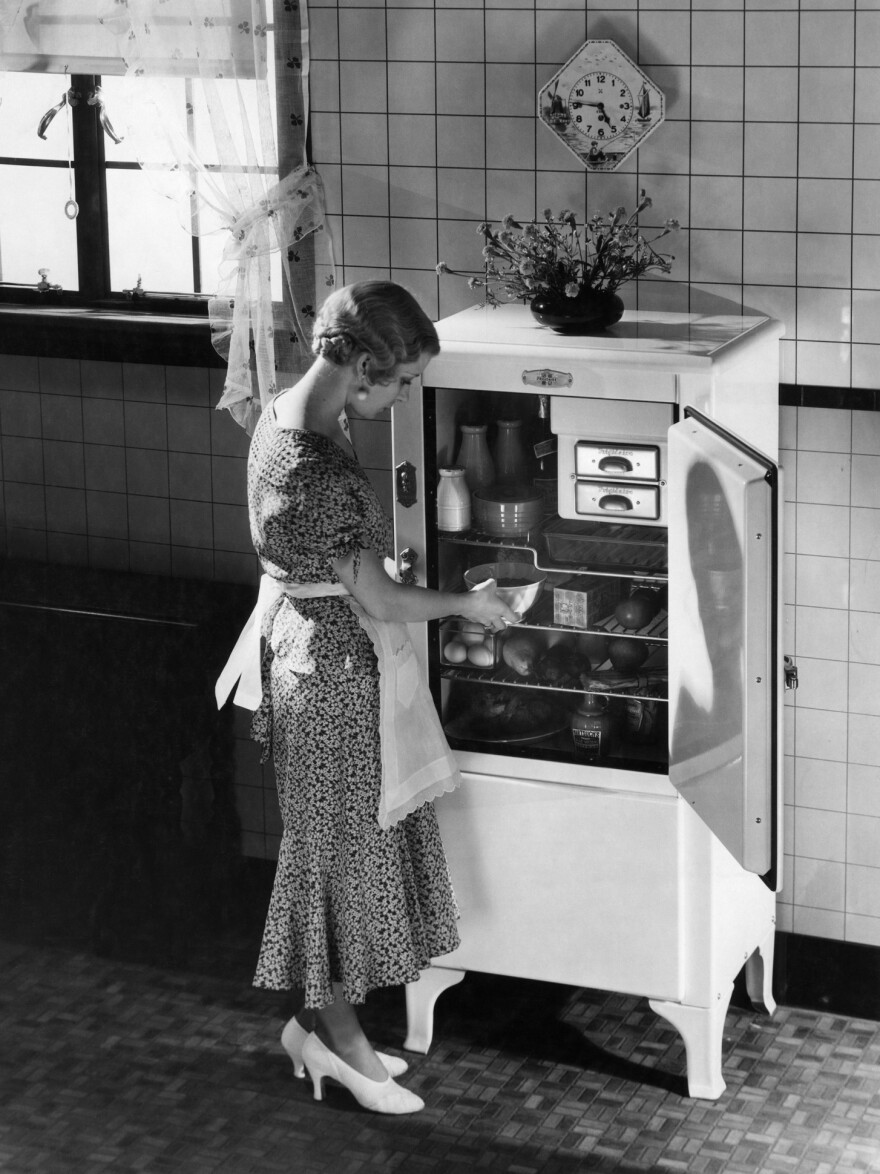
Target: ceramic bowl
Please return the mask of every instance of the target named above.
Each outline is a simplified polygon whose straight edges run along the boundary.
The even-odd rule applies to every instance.
[[[474,492],[472,496],[473,523],[476,529],[496,537],[521,536],[541,523],[543,516],[543,494],[526,485],[510,486],[496,484]]]
[[[532,564],[520,562],[497,562],[475,566],[464,573],[464,579],[469,591],[490,578],[495,580],[497,594],[508,606],[522,617],[536,602],[542,591],[547,577],[545,572],[536,569]]]

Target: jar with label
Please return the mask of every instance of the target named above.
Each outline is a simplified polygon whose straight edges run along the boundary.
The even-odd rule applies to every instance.
[[[461,466],[447,466],[439,468],[439,479],[437,491],[437,523],[439,531],[458,532],[469,530],[471,522],[471,503],[470,494],[465,479],[465,469]]]
[[[609,753],[616,739],[616,723],[613,715],[607,707],[607,699],[592,693],[586,693],[583,700],[572,715],[571,724],[572,738],[577,751],[586,757],[603,757]]]
[[[485,488],[494,483],[495,477],[494,463],[490,454],[487,441],[487,424],[461,424],[461,441],[456,463],[465,469],[465,479],[470,493]]]

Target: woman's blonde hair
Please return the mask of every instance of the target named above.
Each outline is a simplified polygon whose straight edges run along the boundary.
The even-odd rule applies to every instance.
[[[440,349],[437,333],[432,323],[414,297],[404,288],[394,283],[376,280],[359,282],[341,288],[329,296],[318,312],[313,329],[312,349],[315,354],[337,365],[343,365],[358,353],[367,352],[370,357],[366,375],[372,383],[390,379],[401,364],[416,362],[424,352],[435,356]]]

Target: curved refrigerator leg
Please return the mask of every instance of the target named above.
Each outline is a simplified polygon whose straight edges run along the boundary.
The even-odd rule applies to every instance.
[[[723,992],[713,1006],[701,1007],[650,999],[649,1004],[656,1013],[670,1022],[679,1032],[685,1044],[689,1096],[697,1098],[718,1099],[726,1087],[722,1074],[722,1044],[724,1023],[733,989],[732,982],[725,996]]]
[[[775,935],[775,930],[772,930],[747,960],[745,966],[745,977],[748,996],[754,1008],[772,1015],[777,1007],[772,992],[772,987]]]
[[[426,1054],[429,1049],[433,1034],[433,1014],[436,1000],[443,991],[461,982],[465,976],[465,971],[431,966],[423,972],[419,980],[406,985],[407,1035],[403,1045],[405,1049]]]

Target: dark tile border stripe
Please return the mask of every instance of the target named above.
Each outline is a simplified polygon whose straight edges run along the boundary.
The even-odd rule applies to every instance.
[[[830,387],[782,383],[780,387],[779,402],[781,406],[824,408],[832,408],[867,411],[880,411],[880,390],[875,389]]]

